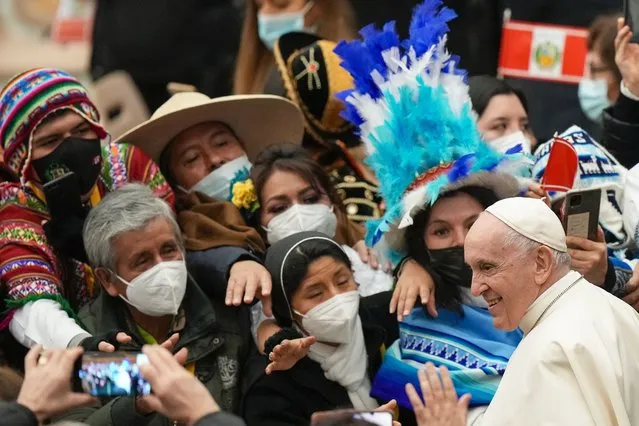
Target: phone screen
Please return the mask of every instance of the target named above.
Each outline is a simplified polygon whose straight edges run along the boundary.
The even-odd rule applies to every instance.
[[[630,26],[633,33],[632,42],[639,42],[639,0],[625,0],[625,21],[626,25]]]
[[[391,412],[360,412],[353,414],[353,419],[361,420],[365,420],[375,425],[382,426],[392,426],[393,419]]]
[[[133,353],[117,352],[111,353],[89,352],[84,354],[76,373],[76,378],[82,391],[97,397],[112,396],[124,396],[147,395],[151,394],[151,385],[141,377],[139,365],[148,364],[148,358],[143,353]]]

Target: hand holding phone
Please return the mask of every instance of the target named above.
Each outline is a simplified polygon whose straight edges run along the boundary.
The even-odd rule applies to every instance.
[[[56,349],[44,351],[42,345],[35,345],[29,351],[24,360],[25,373],[24,380],[16,402],[32,411],[37,418],[39,424],[70,409],[95,402],[94,398],[86,394],[73,392],[69,378],[72,374],[75,362],[81,355],[82,349],[77,347],[70,349]]]
[[[567,236],[586,238],[592,241],[596,241],[602,191],[599,189],[590,189],[592,190],[575,191],[575,190],[567,192],[564,208],[563,224]]]

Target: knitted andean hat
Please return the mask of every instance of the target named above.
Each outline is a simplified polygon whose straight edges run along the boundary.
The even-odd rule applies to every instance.
[[[0,162],[25,184],[30,161],[31,145],[31,138],[36,127],[50,114],[61,109],[68,109],[73,111],[89,122],[98,136],[102,139],[108,136],[107,132],[99,123],[99,114],[97,109],[88,97],[87,91],[75,77],[61,70],[45,68],[39,68],[24,72],[12,78],[0,92],[0,142],[3,150]]]
[[[503,155],[490,148],[481,138],[471,106],[465,72],[457,68],[458,58],[446,52],[447,23],[457,16],[454,11],[444,6],[442,0],[427,0],[415,8],[408,39],[402,41],[396,31],[394,22],[388,22],[381,31],[370,25],[361,30],[362,40],[340,43],[334,51],[342,58],[342,65],[353,77],[355,88],[340,94],[347,106],[344,116],[358,126],[361,138],[367,147],[369,164],[380,181],[380,189],[387,206],[386,214],[382,219],[368,223],[367,243],[374,246],[383,236],[391,251],[401,255],[405,252],[404,233],[418,211],[435,202],[442,193],[469,185],[485,187],[492,190],[500,199],[519,194],[520,187],[514,176],[523,173],[522,153],[515,149]]]

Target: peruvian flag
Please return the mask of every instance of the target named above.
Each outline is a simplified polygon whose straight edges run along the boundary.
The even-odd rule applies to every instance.
[[[588,31],[582,28],[533,23],[520,21],[506,20],[503,27],[498,71],[501,76],[519,78],[544,80],[565,83],[578,84],[586,71],[587,37]]]
[[[95,3],[87,0],[60,0],[56,15],[52,23],[51,30],[51,36],[52,40],[59,43],[76,42],[85,42],[90,40],[92,35],[93,21],[95,10]]]
[[[575,148],[569,140],[555,136],[553,141],[545,170],[541,180],[541,186],[546,191],[563,192],[567,192],[573,188],[578,177],[578,156]]]

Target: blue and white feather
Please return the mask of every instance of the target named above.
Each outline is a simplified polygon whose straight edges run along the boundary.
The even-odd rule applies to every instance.
[[[412,225],[412,215],[429,203],[434,203],[441,192],[476,173],[494,171],[511,162],[510,168],[521,157],[519,153],[507,156],[498,153],[484,143],[479,133],[469,97],[465,71],[457,67],[459,59],[446,50],[448,23],[457,16],[452,9],[444,6],[442,0],[427,0],[415,8],[407,40],[401,40],[396,31],[394,22],[387,23],[380,30],[371,25],[360,30],[362,40],[339,43],[334,52],[342,58],[342,66],[353,76],[354,88],[338,95],[347,105],[342,115],[357,126],[368,153],[367,161],[380,181],[380,189],[388,208],[382,219],[368,224],[367,242],[373,246],[386,232]],[[423,186],[407,191],[417,177],[439,165],[449,165],[448,170]]]

